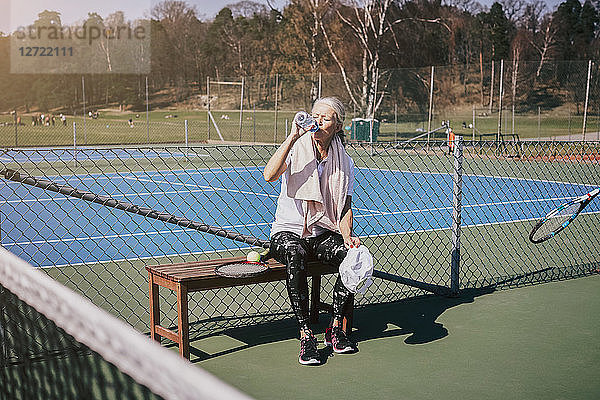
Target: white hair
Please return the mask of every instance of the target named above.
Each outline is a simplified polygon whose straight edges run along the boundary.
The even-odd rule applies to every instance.
[[[319,104],[324,104],[328,106],[334,110],[334,114],[338,122],[343,124],[345,117],[345,108],[342,102],[336,97],[323,97],[316,100],[313,105],[313,110]]]
[[[328,106],[334,110],[334,115],[338,123],[342,125],[336,135],[340,138],[341,142],[345,145],[345,136],[344,132],[343,125],[345,118],[345,107],[341,101],[336,97],[323,97],[316,100],[313,105],[313,110],[319,104],[324,104]]]

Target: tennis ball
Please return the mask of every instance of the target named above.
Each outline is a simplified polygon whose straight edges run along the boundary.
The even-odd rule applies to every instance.
[[[256,251],[251,251],[251,252],[247,254],[247,261],[250,262],[259,262],[261,257],[261,255]]]

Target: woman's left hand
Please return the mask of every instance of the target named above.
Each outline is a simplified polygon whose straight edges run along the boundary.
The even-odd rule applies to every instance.
[[[352,248],[356,247],[356,248],[360,246],[360,239],[361,238],[349,236],[351,237],[345,237],[344,239],[344,243],[347,248]]]

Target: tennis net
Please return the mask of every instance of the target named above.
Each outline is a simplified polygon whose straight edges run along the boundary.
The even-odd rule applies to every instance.
[[[0,398],[23,399],[248,399],[245,395],[201,369],[190,364],[175,353],[161,347],[126,324],[98,308],[86,299],[64,287],[41,272],[0,247]]]

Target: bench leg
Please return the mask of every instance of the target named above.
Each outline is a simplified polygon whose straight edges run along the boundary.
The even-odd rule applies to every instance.
[[[156,334],[156,326],[160,324],[160,313],[159,292],[158,285],[154,284],[153,274],[149,272],[149,290],[150,312],[150,331],[151,339],[156,341],[160,343],[161,339],[161,336]]]
[[[181,356],[189,360],[189,333],[188,310],[188,292],[186,284],[177,283],[177,290],[178,324],[178,337],[179,341],[178,343]]]

